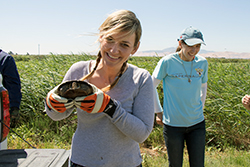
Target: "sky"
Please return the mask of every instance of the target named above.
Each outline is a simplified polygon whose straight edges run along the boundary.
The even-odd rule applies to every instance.
[[[16,54],[76,54],[96,52],[99,48],[98,37],[97,35],[99,27],[109,14],[117,10],[124,9],[133,11],[141,22],[142,28],[142,35],[140,47],[138,51],[161,50],[171,47],[178,47],[177,39],[185,28],[191,26],[198,28],[203,34],[206,46],[202,46],[202,49],[219,52],[227,51],[238,52],[250,52],[250,43],[248,38],[250,37],[250,12],[249,8],[250,4],[250,0],[150,0],[128,0],[124,1],[116,0],[0,0],[0,49]]]

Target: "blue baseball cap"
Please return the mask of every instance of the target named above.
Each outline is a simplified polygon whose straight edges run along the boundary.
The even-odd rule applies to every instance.
[[[202,44],[206,45],[204,41],[203,36],[200,30],[191,26],[187,28],[182,31],[180,38],[176,39],[179,41],[183,40],[188,46],[192,46],[198,44]]]

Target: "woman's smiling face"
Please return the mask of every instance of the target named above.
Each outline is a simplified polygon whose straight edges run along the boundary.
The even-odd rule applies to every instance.
[[[134,33],[130,35],[125,35],[128,33],[124,32],[119,32],[121,33],[114,34],[110,36],[101,36],[100,39],[100,46],[102,58],[104,63],[109,66],[113,66],[121,67],[123,63],[127,61],[130,55],[133,55],[137,50],[139,46],[139,42],[135,47],[135,33]]]
[[[197,44],[192,46],[189,46],[183,42],[179,41],[179,44],[181,48],[181,54],[180,52],[181,58],[182,60],[187,61],[192,61],[197,53],[200,51],[201,44]]]

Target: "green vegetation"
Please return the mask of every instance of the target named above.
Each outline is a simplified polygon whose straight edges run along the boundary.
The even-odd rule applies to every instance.
[[[207,133],[206,138],[206,166],[250,166],[250,112],[245,109],[241,103],[242,96],[250,92],[250,59],[214,59],[208,58],[209,66],[209,73],[208,88],[205,108],[204,113],[206,120]],[[62,81],[63,77],[71,65],[76,62],[83,60],[95,59],[95,57],[86,55],[75,55],[55,55],[27,56],[13,55],[16,61],[22,84],[22,92],[23,96],[20,109],[21,115],[18,125],[13,129],[21,136],[34,146],[38,148],[57,148],[70,149],[71,139],[76,127],[76,115],[72,114],[69,118],[57,122],[53,121],[43,112],[44,108],[44,99],[48,91],[50,90]],[[145,142],[141,144],[142,151],[142,155],[144,159],[143,165],[146,167],[163,166],[167,166],[167,156],[162,133],[162,126],[155,125],[153,131]],[[131,57],[129,63],[148,70],[151,74],[160,58],[158,57]],[[8,140],[9,144],[9,148],[21,149],[26,148],[32,148],[11,131]],[[188,166],[188,157],[185,150],[184,162],[184,166]],[[160,100],[163,100],[161,84],[158,88]]]

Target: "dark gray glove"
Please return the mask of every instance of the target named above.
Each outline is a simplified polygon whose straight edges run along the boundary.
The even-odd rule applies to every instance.
[[[15,125],[16,125],[18,121],[20,116],[19,112],[19,108],[17,107],[12,107],[9,109],[10,115],[10,122],[11,128],[15,127]]]

